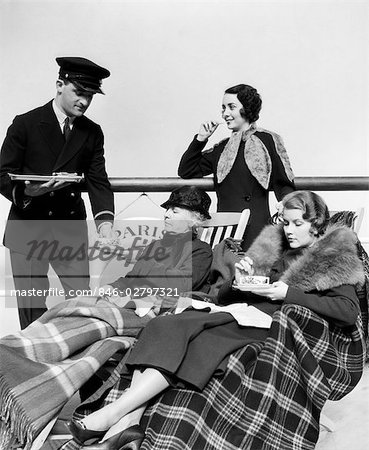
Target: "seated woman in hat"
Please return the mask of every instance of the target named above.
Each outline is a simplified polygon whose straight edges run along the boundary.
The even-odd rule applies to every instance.
[[[164,235],[161,240],[157,240],[148,245],[138,259],[133,268],[129,273],[113,282],[99,289],[100,294],[105,292],[106,297],[117,292],[121,297],[134,291],[138,293],[142,291],[142,297],[150,291],[150,287],[159,289],[159,291],[176,297],[180,294],[191,291],[207,291],[209,287],[207,283],[212,257],[211,247],[197,238],[196,228],[205,220],[210,218],[209,211],[211,200],[208,194],[201,189],[193,186],[184,186],[173,191],[168,200],[161,205],[166,211],[164,215]]]
[[[219,302],[224,305],[245,302],[272,316],[284,304],[298,304],[327,319],[331,327],[345,328],[354,326],[359,313],[359,304],[354,286],[364,280],[363,267],[357,254],[355,233],[345,227],[327,228],[329,217],[328,208],[321,197],[311,191],[297,191],[287,195],[282,201],[281,224],[266,227],[252,246],[247,254],[235,267],[235,279],[226,284],[219,293]],[[131,387],[114,402],[78,421],[71,422],[71,431],[81,444],[85,438],[106,434],[100,443],[83,446],[87,450],[105,450],[121,448],[118,444],[127,443],[131,439],[133,445],[139,442],[137,427],[146,402],[169,387],[181,387],[202,391],[214,374],[218,377],[225,373],[229,355],[248,344],[264,343],[269,334],[269,329],[240,326],[230,312],[208,313],[191,309],[177,315],[163,316],[153,319],[142,332],[127,361],[127,366],[134,370]],[[254,274],[269,276],[271,283],[244,291],[238,287],[242,276]],[[251,351],[249,365],[251,370],[256,355]],[[288,392],[280,392],[280,396],[289,396]],[[254,380],[256,389],[261,380]],[[187,402],[180,407],[192,407]],[[351,342],[348,334],[346,341]]]
[[[83,297],[69,300],[53,307],[28,327],[20,332],[0,339],[0,358],[3,363],[0,369],[0,380],[3,376],[8,380],[0,396],[0,417],[8,417],[4,423],[0,419],[0,432],[3,426],[10,440],[14,439],[24,446],[35,435],[37,428],[47,425],[43,421],[50,419],[63,405],[117,350],[117,345],[124,349],[128,346],[114,337],[119,336],[128,336],[126,343],[131,343],[130,337],[134,338],[151,319],[163,311],[162,306],[171,301],[175,303],[181,294],[188,291],[208,290],[207,282],[212,259],[211,247],[197,238],[196,228],[205,220],[210,218],[209,211],[211,200],[206,192],[194,186],[186,186],[174,190],[167,201],[163,203],[165,228],[165,233],[162,239],[152,242],[143,252],[129,273],[106,287],[107,294],[95,300]],[[149,292],[149,288],[158,287],[158,293],[154,304],[149,304],[151,309],[144,317],[127,303],[120,304],[120,298],[109,298],[109,291],[117,291],[123,297],[136,287],[143,288],[138,291]],[[32,381],[34,390],[29,399],[26,388],[23,396],[12,395],[13,390]],[[107,343],[100,360],[93,347],[95,343],[103,345],[111,336],[113,342],[111,346]],[[23,410],[22,426],[18,427],[13,423],[18,420],[10,411]],[[22,366],[22,383],[11,369]],[[49,392],[44,383],[44,372],[53,373],[48,378]],[[37,389],[38,380],[43,384],[43,389]],[[19,428],[19,435],[14,435]],[[9,365],[5,364],[9,357]],[[43,402],[47,395],[48,401]]]

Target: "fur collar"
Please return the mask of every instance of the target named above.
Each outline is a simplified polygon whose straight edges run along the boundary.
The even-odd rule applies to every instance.
[[[305,291],[317,290],[321,291],[340,286],[344,284],[355,285],[364,283],[364,274],[363,265],[358,256],[356,244],[357,238],[354,232],[347,227],[331,226],[326,232],[313,246],[306,249],[291,264],[281,278],[287,284]],[[287,248],[287,243],[284,236],[282,226],[266,226],[251,246],[247,253],[254,262],[255,274],[267,274],[275,262],[281,257],[283,250]]]

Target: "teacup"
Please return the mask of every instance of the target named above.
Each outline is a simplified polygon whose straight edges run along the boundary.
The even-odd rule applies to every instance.
[[[250,275],[241,275],[240,278],[239,284],[242,285],[249,285],[251,284],[256,285],[269,284],[269,277],[264,276]]]

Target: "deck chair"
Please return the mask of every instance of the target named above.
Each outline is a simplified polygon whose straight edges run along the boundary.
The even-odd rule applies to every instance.
[[[249,219],[250,213],[250,209],[245,209],[241,212],[223,212],[211,213],[212,218],[203,223],[199,232],[199,238],[203,241],[209,244],[213,248],[222,240],[229,237],[236,239],[242,239],[245,230]]]
[[[331,223],[341,223],[348,226],[353,229],[356,234],[358,234],[363,220],[365,211],[363,207],[361,207],[356,210],[350,211],[338,211],[330,210]],[[320,418],[320,424],[321,428],[329,432],[333,432],[336,428],[336,424],[322,411]]]
[[[363,221],[365,210],[363,207],[360,207],[355,210],[346,211],[336,210],[330,210],[330,217],[334,219],[335,217],[340,220],[340,216],[344,217],[346,223],[344,224],[353,229],[353,231],[358,235]]]
[[[199,238],[208,243],[213,247],[223,239],[230,237],[237,239],[242,239],[250,214],[250,210],[246,209],[241,212],[228,212],[212,213],[212,218],[205,222],[199,230]],[[40,434],[33,444],[31,450],[52,450],[57,443],[71,438],[65,421],[55,418]],[[130,217],[122,220],[122,226],[128,223],[148,223],[148,221],[156,221],[162,224],[162,221],[151,217]],[[102,272],[106,269],[106,265],[103,267],[95,267],[97,281],[101,279]],[[117,229],[121,228],[117,222]],[[97,238],[93,234],[92,239]]]
[[[365,210],[364,207],[359,207],[355,212],[356,216],[354,220],[354,231],[358,234],[360,230],[364,218],[364,214]]]
[[[57,420],[57,416],[53,419],[49,423],[42,431],[37,437],[33,443],[31,449],[29,450],[41,450],[43,447],[46,440],[47,439],[51,439],[52,441],[53,437],[49,435],[51,431],[55,424]],[[54,438],[59,440],[62,439],[70,439],[71,435],[67,434],[63,435],[59,434]]]
[[[144,248],[152,240],[160,238],[164,227],[163,219],[155,217],[138,216],[116,219],[114,226],[114,231],[117,235],[117,239],[115,243],[109,247],[109,245],[106,246],[107,251],[105,257],[101,259],[97,258],[90,261],[90,285],[92,290],[96,287],[106,283],[102,279],[109,265],[110,280],[115,279],[123,275],[130,270],[135,262],[139,250],[131,251],[129,266],[113,256],[114,252],[119,252],[120,246],[126,249],[132,248],[136,237],[145,242]],[[95,229],[91,229],[89,236],[90,247],[97,245],[98,240],[98,236]],[[112,254],[112,259],[109,259],[109,250]],[[136,242],[135,247],[139,248],[139,244]]]

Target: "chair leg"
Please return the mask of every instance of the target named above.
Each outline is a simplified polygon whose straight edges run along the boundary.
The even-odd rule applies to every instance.
[[[47,438],[49,434],[57,419],[57,417],[56,417],[50,421],[40,433],[37,437],[33,442],[31,447],[30,450],[39,450],[42,446]]]

